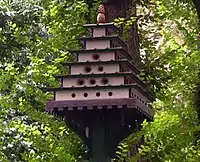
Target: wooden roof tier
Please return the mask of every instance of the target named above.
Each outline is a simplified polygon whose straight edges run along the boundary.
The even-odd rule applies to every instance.
[[[75,86],[70,87],[66,87],[50,88],[46,88],[47,91],[56,92],[60,91],[75,90],[84,90],[99,89],[97,90],[104,89],[116,89],[131,88],[135,88],[137,90],[148,99],[152,102],[156,100],[155,99],[152,94],[151,94],[145,90],[139,85],[136,83],[133,84],[125,85],[124,84],[120,85],[115,85],[97,86],[99,85],[95,86],[91,86],[85,87],[87,86],[81,87],[73,87]]]
[[[98,64],[100,65],[113,64],[126,65],[131,69],[133,73],[138,74],[141,72],[129,61],[125,59],[123,60],[118,60],[102,61],[94,61],[90,62],[92,61],[84,62],[75,62],[63,63],[63,65],[66,65],[70,67],[72,66],[79,65],[98,65]]]
[[[69,78],[90,78],[88,77],[92,78],[101,77],[101,78],[106,77],[115,77],[122,76],[131,77],[135,82],[136,80],[136,83],[145,89],[147,89],[148,85],[139,79],[134,73],[130,72],[120,72],[122,73],[117,72],[115,73],[110,73],[94,74],[84,74],[68,75],[55,75],[54,77],[58,79]]]
[[[130,61],[134,60],[133,59],[133,58],[124,48],[120,47],[116,47],[112,48],[98,49],[88,49],[72,50],[68,50],[73,54],[81,54],[92,53],[96,53],[111,52],[118,52],[123,55]]]

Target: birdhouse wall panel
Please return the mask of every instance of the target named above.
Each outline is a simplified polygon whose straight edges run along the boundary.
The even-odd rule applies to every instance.
[[[79,54],[78,58],[79,62],[93,61],[97,61],[101,60],[102,61],[115,60],[115,52],[107,52],[103,53],[91,53],[83,54]]]
[[[126,76],[125,79],[125,84],[133,84],[137,82],[131,77],[129,76]]]
[[[111,43],[111,48],[119,47],[123,47],[126,51],[127,50],[127,46],[125,44],[121,43],[117,40],[112,40]]]
[[[94,28],[93,31],[93,37],[97,37],[106,36],[107,32],[106,34],[106,28]]]
[[[115,60],[127,59],[128,58],[121,53],[120,52],[116,52],[116,56]]]
[[[101,49],[110,48],[110,40],[87,40],[86,43],[86,49]]]
[[[125,64],[121,64],[120,67],[120,72],[131,72],[130,68]]]
[[[71,74],[88,74],[95,73],[93,74],[109,73],[113,73],[120,72],[119,65],[120,64],[114,64],[98,65],[90,65],[84,64],[86,65],[76,65],[71,67]]]
[[[131,96],[132,98],[136,98],[142,105],[146,105],[151,102],[150,101],[147,97],[146,97],[140,93],[140,92],[133,88],[131,90]]]
[[[120,89],[112,89],[106,88],[108,89],[94,90],[74,90],[62,91],[58,91],[55,93],[55,97],[56,101],[71,100],[80,100],[97,99],[103,99],[124,98],[129,98],[129,90],[128,88]]]
[[[112,28],[107,28],[106,33],[107,36],[112,35],[117,35],[118,33],[118,29],[117,31],[110,29]]]
[[[144,111],[148,114],[152,116],[153,116],[154,112],[153,111],[149,106],[150,100],[146,97],[140,93],[140,92],[133,88],[131,90],[131,96],[129,97],[136,99],[138,101],[139,105],[139,107],[143,107],[143,111]]]
[[[116,57],[115,60],[119,60],[123,58],[124,58],[122,54],[121,56],[119,53],[116,53]]]
[[[124,84],[124,76],[116,76],[118,77],[114,76],[116,77],[105,77],[99,78],[95,77],[87,78],[64,78],[63,81],[63,87],[72,87],[70,86],[78,87],[82,87],[86,86],[89,87],[98,85],[98,86],[115,85],[119,85]]]

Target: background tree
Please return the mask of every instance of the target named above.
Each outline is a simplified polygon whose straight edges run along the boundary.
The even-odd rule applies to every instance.
[[[84,152],[83,145],[78,137],[70,131],[65,122],[44,113],[45,104],[52,96],[44,91],[44,87],[59,85],[53,77],[53,75],[58,73],[67,74],[67,70],[59,64],[65,61],[72,61],[73,58],[67,50],[78,48],[82,45],[75,39],[85,33],[84,29],[81,27],[89,18],[92,23],[95,17],[88,16],[88,1],[75,0],[41,0],[37,1],[31,0],[5,0],[0,2],[0,107],[0,161],[31,161],[35,162],[44,161],[68,162],[80,160]],[[131,15],[123,20],[123,17],[116,20],[117,24],[123,24],[127,31],[132,24],[137,22],[139,32],[140,50],[143,72],[140,76],[149,84],[156,95],[157,99],[153,106],[155,110],[155,120],[151,123],[144,122],[142,131],[137,134],[133,133],[130,137],[125,140],[123,146],[130,150],[135,141],[144,136],[145,142],[137,155],[126,160],[134,161],[141,157],[150,159],[153,161],[199,161],[200,157],[199,141],[195,137],[196,132],[199,131],[199,122],[197,118],[197,112],[194,105],[194,93],[198,80],[199,67],[200,63],[199,51],[197,47],[198,40],[197,39],[199,29],[196,12],[193,4],[191,0],[184,1],[166,0],[150,1],[139,1],[137,9],[137,16]],[[90,13],[95,13],[96,8],[100,2],[95,0],[89,4],[91,10]],[[198,1],[194,1],[198,12]],[[126,150],[122,156],[126,156]],[[123,37],[126,38],[126,32]]]
[[[137,134],[134,133],[128,138],[124,142],[120,147],[123,150],[130,150],[134,143],[143,136],[145,144],[141,146],[137,155],[127,158],[127,161],[135,161],[140,157],[149,159],[151,161],[169,161],[173,162],[186,161],[199,161],[200,155],[199,141],[196,137],[196,134],[199,130],[199,121],[197,117],[198,110],[194,103],[196,86],[199,80],[199,70],[200,62],[199,51],[197,47],[198,43],[199,27],[197,14],[194,5],[191,1],[176,1],[172,0],[168,1],[163,0],[155,1],[142,1],[137,9],[138,16],[137,23],[139,27],[140,43],[140,49],[144,70],[142,76],[152,87],[157,97],[156,101],[153,105],[155,112],[155,117],[154,122],[149,123],[145,122],[143,124],[143,129]],[[122,152],[120,154],[122,159],[128,155]]]
[[[192,0],[194,4],[198,15],[199,22],[200,24],[200,2],[197,0]]]
[[[1,139],[0,146],[0,161],[48,161],[67,162],[80,160],[81,156],[84,152],[82,143],[78,137],[67,127],[65,122],[44,113],[45,104],[47,100],[51,99],[51,94],[45,93],[44,87],[58,84],[53,77],[54,74],[67,73],[60,65],[61,62],[74,59],[67,50],[80,47],[80,43],[75,39],[80,36],[85,32],[81,26],[86,22],[85,18],[88,13],[88,5],[83,1],[59,1],[55,0],[51,1],[17,0],[0,1],[0,52],[1,56],[0,61],[0,132]]]

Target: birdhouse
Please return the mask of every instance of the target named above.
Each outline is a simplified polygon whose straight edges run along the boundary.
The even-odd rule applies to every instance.
[[[118,143],[137,129],[144,119],[153,120],[153,111],[149,105],[154,99],[151,94],[147,92],[147,85],[138,78],[139,70],[130,62],[134,59],[127,51],[127,45],[118,35],[118,28],[112,23],[100,23],[96,24],[87,24],[83,26],[87,28],[90,35],[80,38],[83,43],[83,49],[70,51],[76,57],[77,61],[75,62],[65,63],[64,66],[69,68],[69,75],[60,75],[54,76],[60,80],[60,87],[46,89],[54,94],[54,101],[48,101],[46,105],[46,110],[65,118],[67,123],[81,138],[86,144],[92,155],[92,162],[106,162],[116,155],[115,153]]]

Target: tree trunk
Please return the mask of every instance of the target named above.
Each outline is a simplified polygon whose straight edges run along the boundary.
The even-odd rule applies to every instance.
[[[136,16],[136,0],[105,0],[106,16],[108,22],[112,22],[115,18],[122,17],[126,18],[130,16],[130,11],[129,11],[131,8],[131,16]],[[126,40],[126,42],[128,46],[128,52],[132,55],[133,59],[132,63],[136,65],[137,67],[140,63],[139,44],[139,42],[137,30],[137,25],[138,24],[134,23],[131,29],[127,32],[129,32],[128,36],[129,34],[128,40]]]
[[[199,20],[199,26],[200,24],[200,0],[193,0],[193,2],[195,6],[198,16]]]

